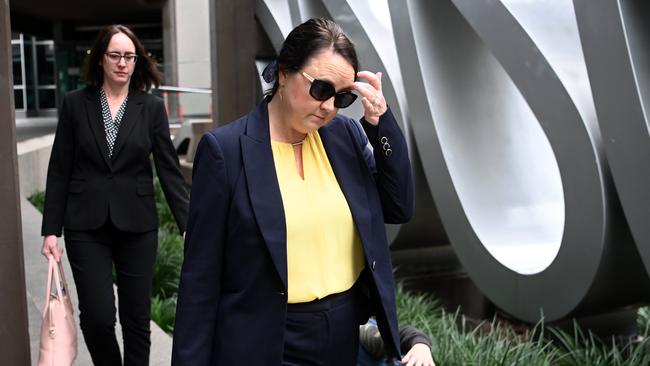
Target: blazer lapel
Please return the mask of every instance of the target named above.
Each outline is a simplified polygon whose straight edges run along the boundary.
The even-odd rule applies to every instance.
[[[287,287],[286,224],[282,199],[275,170],[272,150],[270,143],[270,134],[268,124],[268,112],[267,108],[268,98],[255,108],[248,116],[246,131],[240,138],[244,168],[251,202],[256,219],[277,271],[281,278],[286,289]]]
[[[101,108],[97,91],[93,88],[86,88],[86,105],[87,119],[93,134],[96,140],[100,155],[101,155],[110,170],[111,164],[108,158],[108,148],[105,135],[103,119],[101,113]]]
[[[126,109],[119,128],[111,159],[113,162],[125,144],[125,142],[133,129],[134,125],[138,122],[143,101],[142,100],[142,91],[131,91],[129,94]]]
[[[350,209],[353,219],[355,223],[366,253],[368,253],[367,243],[371,243],[371,216],[369,210],[367,192],[359,158],[353,146],[357,143],[350,136],[345,127],[341,122],[336,124],[331,124],[319,130],[319,134],[321,138],[331,166]]]

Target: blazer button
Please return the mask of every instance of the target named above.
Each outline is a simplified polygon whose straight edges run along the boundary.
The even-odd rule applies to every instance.
[[[393,150],[389,148],[385,150],[385,154],[388,158],[389,157],[391,156],[393,151],[391,151]]]
[[[279,293],[281,296],[285,296],[286,294],[287,293],[283,291],[279,291]]]
[[[383,150],[386,151],[386,150],[390,149],[390,144],[388,143],[384,143],[382,146]]]
[[[376,266],[376,262],[374,259],[371,264],[371,270],[374,271]]]
[[[380,141],[383,145],[384,144],[388,142],[388,138],[384,136],[383,135],[380,139]]]

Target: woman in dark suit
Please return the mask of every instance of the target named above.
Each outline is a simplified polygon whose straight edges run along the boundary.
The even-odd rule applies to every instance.
[[[384,222],[403,223],[411,217],[413,206],[413,191],[408,153],[404,138],[381,93],[381,74],[358,70],[358,61],[352,43],[333,21],[312,18],[289,33],[277,60],[264,71],[265,80],[275,82],[270,95],[247,115],[202,137],[195,157],[190,212],[177,309],[172,360],[173,365],[355,365],[360,325],[374,312],[389,352],[399,356],[399,348],[392,269]],[[356,100],[353,89],[361,95],[365,113],[360,126],[354,120],[336,113]],[[355,82],[357,76],[368,80],[370,84]],[[375,153],[366,147],[369,138]]]
[[[121,25],[112,25],[100,31],[87,61],[85,79],[88,87],[67,94],[63,100],[48,170],[42,232],[44,239],[42,252],[46,256],[54,256],[58,262],[62,253],[57,247],[57,238],[65,228],[65,243],[79,298],[80,325],[94,365],[121,365],[122,361],[115,334],[115,313],[112,274],[112,265],[116,269],[120,320],[123,331],[125,365],[148,365],[150,344],[150,310],[153,269],[156,254],[158,221],[153,192],[151,153],[166,197],[182,234],[185,230],[188,207],[188,196],[180,170],[178,158],[171,142],[167,117],[163,101],[145,91],[160,84],[161,78],[153,60],[147,56],[141,43],[130,29]]]

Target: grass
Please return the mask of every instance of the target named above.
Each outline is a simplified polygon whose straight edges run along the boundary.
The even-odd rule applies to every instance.
[[[502,323],[495,320],[476,325],[457,313],[450,313],[441,308],[435,300],[430,296],[408,293],[398,286],[397,293],[398,316],[400,324],[410,324],[419,328],[429,335],[433,342],[432,353],[437,365],[471,365],[490,366],[505,365],[610,366],[623,366],[650,365],[650,332],[649,325],[650,308],[644,307],[639,310],[638,320],[640,335],[638,339],[620,341],[600,339],[591,333],[582,331],[575,323],[572,334],[556,328],[548,327],[541,323],[522,331],[518,326],[516,331],[506,323]]]
[[[398,285],[397,292],[397,303],[399,323],[412,325],[424,331],[432,340],[432,353],[437,365],[482,366],[520,365],[527,366],[588,366],[623,366],[650,365],[650,307],[639,308],[637,323],[640,331],[638,339],[619,341],[600,339],[588,332],[584,332],[576,324],[572,332],[567,332],[540,324],[527,328],[513,327],[496,319],[478,323],[468,320],[462,314],[446,312],[432,296],[406,292]],[[153,282],[152,319],[169,335],[173,332],[176,304],[176,296],[183,257],[183,242],[179,234],[171,211],[165,201],[157,178],[154,185],[158,212],[160,218],[159,243]],[[39,192],[28,199],[42,212],[44,194]]]
[[[533,328],[525,334],[517,334],[512,328],[504,326],[496,321],[479,323],[471,326],[467,319],[458,313],[450,313],[441,308],[437,302],[429,296],[406,292],[398,285],[397,296],[398,320],[400,324],[410,324],[424,331],[432,340],[432,353],[437,365],[553,365],[553,361],[557,358],[558,351],[554,349],[549,341],[544,341],[542,336],[537,341],[533,335],[544,330],[541,326]]]

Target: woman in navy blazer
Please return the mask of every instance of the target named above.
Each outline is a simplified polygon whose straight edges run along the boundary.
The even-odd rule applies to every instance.
[[[274,88],[264,101],[242,118],[204,135],[199,144],[194,164],[190,210],[175,324],[172,365],[355,365],[359,326],[373,313],[376,317],[387,347],[393,355],[400,355],[392,267],[384,223],[403,223],[410,219],[413,209],[413,188],[407,147],[403,136],[381,93],[381,73],[357,72],[358,63],[352,44],[335,23],[322,19],[312,19],[294,29],[287,38],[278,59],[263,72],[266,80],[275,80]],[[318,132],[331,167],[349,208],[362,246],[364,269],[351,289],[306,303],[288,304],[287,247],[287,223],[270,141],[295,142],[294,151],[300,152],[300,140],[313,131]],[[365,114],[360,124],[336,112],[352,103],[356,97],[351,90],[361,93]],[[347,299],[352,299],[350,322],[336,320],[328,311],[338,302],[347,304]],[[349,329],[350,337],[341,342],[327,337],[340,329]],[[289,326],[315,330],[300,336]],[[367,79],[370,84],[355,82],[355,75]],[[311,326],[327,318],[324,328]],[[318,212],[319,208],[306,206],[304,210]],[[369,140],[374,153],[366,147]]]

